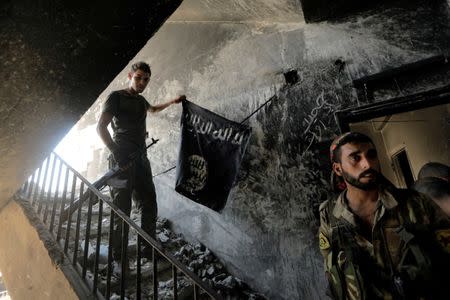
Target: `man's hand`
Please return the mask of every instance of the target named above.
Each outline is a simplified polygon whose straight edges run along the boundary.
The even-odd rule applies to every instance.
[[[120,148],[115,145],[110,148],[114,160],[119,166],[122,170],[124,170],[128,168],[130,163],[129,159],[129,155],[127,152],[123,151]]]
[[[148,110],[153,113],[158,112],[159,112],[172,105],[172,104],[176,104],[186,100],[186,96],[185,95],[181,95],[165,103],[157,105],[151,105]]]
[[[173,102],[171,103],[175,104],[179,103],[185,100],[186,100],[186,96],[185,95],[181,95],[179,96],[171,101]]]

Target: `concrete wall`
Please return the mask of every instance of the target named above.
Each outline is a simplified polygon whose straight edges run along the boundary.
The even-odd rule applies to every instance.
[[[240,121],[271,97],[276,96],[274,101],[249,121],[254,133],[244,159],[239,181],[222,213],[213,212],[174,193],[175,171],[154,178],[158,194],[159,214],[172,220],[176,229],[191,239],[199,240],[214,251],[227,265],[232,272],[271,299],[325,299],[325,279],[317,242],[317,209],[319,204],[329,196],[328,185],[329,173],[328,144],[338,131],[332,113],[338,109],[361,104],[351,84],[354,79],[435,55],[449,53],[448,3],[432,4],[426,1],[417,3],[389,4],[332,22],[306,24],[297,1],[289,0],[278,1],[262,0],[249,1],[185,0],[180,7],[138,54],[135,59],[150,62],[153,72],[151,83],[143,95],[152,103],[157,103],[184,92],[190,100],[230,119]],[[157,115],[151,115],[148,121],[150,135],[162,139],[149,153],[155,175],[175,165],[179,138],[180,107],[172,107]],[[114,80],[92,108],[86,123],[93,125],[99,113],[101,104],[111,91],[127,86],[125,69]],[[298,75],[298,83],[287,85],[283,73],[294,69]],[[423,89],[431,82],[425,82]]]
[[[9,202],[0,212],[0,239],[2,252],[0,256],[0,264],[6,287],[12,299],[93,299],[79,281],[79,277],[69,262],[53,241],[53,237],[45,230],[27,202],[19,199]]]

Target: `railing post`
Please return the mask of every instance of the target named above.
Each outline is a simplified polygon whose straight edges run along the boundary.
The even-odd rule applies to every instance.
[[[65,240],[64,247],[64,252],[67,254],[69,242],[71,227],[72,221],[72,217],[71,213],[68,217],[67,225],[66,230]],[[71,197],[69,206],[72,207],[75,197],[76,187],[77,177],[73,173],[71,192]],[[60,223],[62,223],[63,214],[61,212],[60,219]]]
[[[97,290],[98,272],[100,257],[100,253],[101,237],[102,233],[101,232],[102,228],[102,224],[103,204],[103,200],[99,199],[99,210],[97,226],[97,231],[96,248],[95,255],[94,272],[94,276],[93,291],[95,294]]]
[[[42,186],[40,191],[40,195],[39,195],[37,200],[38,202],[38,211],[37,209],[38,214],[40,214],[42,207],[42,203],[45,193],[46,186],[47,182],[47,179],[50,162],[50,157],[52,156],[49,156],[46,160],[46,166],[45,170],[44,175]]]
[[[158,260],[157,256],[158,256],[157,252],[153,246],[152,247],[152,253],[153,271],[153,286],[154,300],[157,300],[158,298],[158,270],[157,266]]]
[[[89,242],[91,225],[92,213],[92,203],[93,193],[92,193],[88,190],[90,194],[88,198],[88,211],[86,227],[85,235],[84,248],[84,252],[82,268],[82,277],[84,278],[86,277],[87,265],[88,258]]]
[[[45,160],[39,168],[38,171],[38,175],[36,181],[36,182],[33,193],[33,197],[31,203],[31,204],[33,207],[37,199],[37,195],[39,194],[39,185],[42,173],[42,172],[44,165]]]
[[[59,241],[61,237],[62,223],[61,218],[62,220],[62,216],[66,202],[67,198],[67,192],[69,177],[69,169],[66,165],[66,170],[64,178],[64,186],[63,190],[62,201],[60,207],[59,219],[58,223],[58,227],[57,232],[56,239],[59,243]],[[69,228],[66,229],[69,230]]]
[[[114,216],[115,212],[111,209],[110,218],[109,234],[108,249],[108,254],[107,271],[106,288],[105,295],[106,299],[110,299],[111,289],[111,284],[112,266],[113,254],[112,256],[113,247],[112,240],[113,242],[114,222]]]
[[[142,291],[141,290],[141,244],[142,244],[140,235],[137,235],[137,253],[136,270],[137,274],[136,279],[136,300],[140,300]]]
[[[125,296],[126,280],[126,273],[128,272],[127,268],[128,264],[127,258],[128,232],[127,228],[128,224],[122,218],[121,222],[122,222],[121,232],[122,236],[121,241],[121,257],[120,255],[121,263],[121,269],[120,288],[121,286],[120,292],[120,296],[121,300],[123,300]]]
[[[61,162],[58,158],[59,164],[58,173],[55,191],[53,199],[53,203],[52,208],[51,217],[49,229],[50,232],[53,233],[53,229],[54,225],[56,210],[58,201],[59,189],[62,171],[62,160]],[[65,188],[64,186],[63,190]],[[65,191],[62,192],[65,193]]]
[[[32,199],[30,198],[34,187],[35,186],[34,181],[36,173],[36,172],[37,171],[33,172],[31,178],[28,190],[27,189],[26,197],[29,201],[30,200]]]
[[[73,265],[76,265],[77,261],[78,250],[79,242],[80,229],[81,217],[81,206],[79,206],[78,209],[77,216],[77,220],[75,238],[75,242],[73,260]],[[79,191],[80,198],[82,194],[83,196],[84,190],[84,183],[82,180],[80,187],[80,193]]]
[[[175,265],[172,265],[172,269],[173,285],[173,299],[176,300],[178,299],[178,294],[177,296],[178,291],[177,284],[177,269]]]
[[[55,171],[57,159],[55,155],[53,153],[53,160],[52,169],[50,175],[50,180],[48,188],[47,199],[43,205],[45,205],[43,222],[46,223],[47,221],[47,216],[49,203],[51,198],[51,194],[54,176],[55,175]],[[40,214],[40,211],[39,212]]]
[[[198,285],[194,282],[193,281],[194,289],[194,300],[200,299],[198,298],[199,296],[199,289]]]
[[[31,181],[30,176],[29,176],[26,180],[24,184],[23,184],[19,190],[21,193],[26,194],[27,191],[29,187],[30,181]]]

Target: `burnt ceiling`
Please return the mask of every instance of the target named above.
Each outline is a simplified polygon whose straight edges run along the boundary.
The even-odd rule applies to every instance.
[[[373,0],[369,1],[347,0],[300,0],[302,5],[304,15],[306,23],[325,21],[337,21],[353,14],[377,8],[380,9],[380,5],[388,7],[389,6],[397,6],[403,3],[406,5],[416,5],[420,2],[426,2],[427,6],[433,3],[443,2],[440,0],[425,1],[419,0]]]
[[[136,1],[100,0],[66,0],[8,0],[0,2],[0,170],[0,208],[12,195],[23,182],[32,169],[48,154],[115,77],[121,71],[180,4],[181,0]]]

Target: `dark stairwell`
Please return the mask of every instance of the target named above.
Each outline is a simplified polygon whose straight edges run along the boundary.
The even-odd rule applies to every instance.
[[[28,179],[14,197],[25,208],[46,241],[46,246],[55,264],[59,265],[75,289],[79,298],[120,299],[206,299],[265,299],[252,291],[245,283],[229,274],[225,268],[209,249],[199,243],[190,245],[179,235],[172,232],[168,220],[160,219],[157,223],[157,241],[154,240],[139,227],[138,212],[134,210],[130,219],[114,205],[105,191],[101,192],[59,157],[56,153],[52,153]],[[126,253],[123,265],[114,268],[111,253],[111,233],[114,215],[119,215],[122,223],[130,228],[128,247],[122,249],[122,256]],[[144,243],[151,244],[156,259],[152,261],[142,256],[141,249]],[[122,236],[122,244],[126,237]]]
[[[74,1],[45,0],[41,1],[19,0],[7,0],[0,3],[0,56],[2,65],[0,69],[0,169],[0,208],[3,224],[0,268],[9,291],[17,299],[49,293],[57,289],[59,282],[55,282],[52,291],[44,291],[46,278],[41,274],[35,274],[26,268],[20,268],[17,261],[26,261],[38,270],[43,258],[36,255],[42,244],[32,244],[36,236],[30,231],[32,227],[27,219],[21,219],[25,212],[12,201],[13,195],[29,175],[43,160],[117,74],[180,4],[179,0],[136,1],[131,5],[123,1],[112,0]]]

